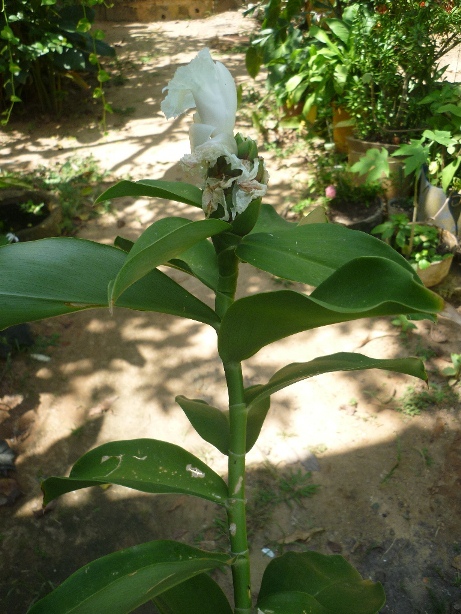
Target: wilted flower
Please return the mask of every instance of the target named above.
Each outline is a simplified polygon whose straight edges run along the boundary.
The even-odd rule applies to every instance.
[[[262,160],[257,155],[256,142],[233,135],[237,105],[237,96],[235,83],[228,69],[222,63],[212,61],[209,49],[205,48],[186,66],[179,68],[165,89],[169,91],[161,106],[162,110],[167,118],[176,117],[193,108],[197,109],[189,134],[192,153],[183,156],[181,162],[188,171],[200,173],[199,184],[203,188],[202,207],[208,216],[219,210],[222,220],[230,220],[245,210],[252,200],[261,197],[266,193],[268,176]]]

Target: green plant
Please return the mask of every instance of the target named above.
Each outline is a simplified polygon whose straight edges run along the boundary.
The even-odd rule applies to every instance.
[[[413,386],[409,386],[398,401],[397,410],[406,415],[412,417],[416,416],[429,409],[443,405],[451,405],[459,401],[459,395],[450,387],[431,384],[428,389],[417,389]]]
[[[459,188],[461,179],[459,172],[461,161],[461,137],[459,133],[460,125],[445,130],[424,130],[420,139],[411,139],[409,143],[401,145],[392,155],[403,157],[405,165],[405,174],[420,173],[422,168],[426,168],[432,184],[441,186],[444,191],[456,192]],[[456,108],[461,118],[461,101]]]
[[[253,607],[246,514],[246,455],[257,440],[270,407],[271,395],[291,384],[322,373],[378,368],[427,379],[423,364],[415,358],[375,359],[359,354],[341,352],[285,366],[266,382],[245,387],[244,362],[269,344],[296,333],[371,316],[387,316],[400,313],[433,319],[444,301],[423,286],[409,264],[391,248],[374,237],[332,224],[286,222],[271,206],[260,204],[267,188],[267,174],[254,142],[234,133],[237,98],[231,75],[222,64],[214,63],[206,48],[187,66],[179,68],[161,106],[167,118],[176,117],[192,107],[198,108],[190,132],[192,151],[182,159],[183,164],[200,175],[199,186],[159,180],[123,181],[106,191],[98,200],[126,196],[162,197],[204,210],[205,218],[195,222],[183,217],[165,217],[151,224],[134,243],[118,236],[114,247],[69,237],[8,245],[0,248],[0,327],[98,307],[121,308],[173,314],[210,326],[216,333],[218,353],[227,387],[228,407],[224,411],[201,400],[178,395],[176,400],[199,435],[228,457],[227,482],[201,459],[174,444],[146,438],[106,443],[89,451],[75,463],[68,478],[49,477],[42,483],[45,504],[69,491],[111,483],[150,493],[181,493],[202,498],[226,510],[230,550],[210,552],[172,541],[150,542],[110,554],[84,566],[30,609],[30,613],[130,612],[151,600],[162,614],[251,614]],[[361,578],[358,572],[341,557],[310,552],[288,552],[268,563],[255,604],[260,613],[313,611],[324,614],[377,613],[385,601],[382,585]],[[315,286],[310,294],[288,290],[236,295],[240,262],[247,263],[278,277]],[[201,282],[216,297],[212,308],[156,267],[165,265],[177,269]],[[293,473],[280,480],[280,498],[294,502],[312,491],[302,474]],[[233,606],[207,571],[229,565],[233,576]]]
[[[54,167],[39,167],[35,170],[27,173],[21,172],[4,171],[0,170],[0,187],[11,188],[16,187],[28,189],[38,189],[51,191],[57,193],[63,216],[62,229],[63,234],[72,234],[79,223],[102,212],[108,211],[108,203],[95,206],[93,200],[99,190],[99,186],[106,176],[105,172],[101,171],[97,162],[91,155],[84,158],[75,155],[68,158],[65,162]]]
[[[447,367],[442,370],[443,375],[450,378],[450,383],[456,383],[461,377],[461,354],[451,353],[451,362],[452,362],[451,366]]]
[[[379,225],[372,230],[372,234],[379,235],[395,249],[407,258],[414,268],[424,269],[429,267],[432,263],[441,261],[451,256],[451,252],[444,253],[445,246],[441,244],[440,229],[435,226],[412,223],[405,214],[396,214],[390,216],[389,220]]]
[[[333,206],[339,208],[352,204],[359,208],[366,208],[375,203],[383,194],[383,189],[380,183],[376,181],[367,181],[361,184],[357,183],[355,174],[345,163],[342,156],[322,148],[312,148],[308,154],[311,161],[313,170],[312,175],[305,185],[304,198],[293,207],[294,212],[302,213],[316,205],[321,205],[326,208]]]
[[[440,60],[449,50],[461,42],[461,5],[443,1],[430,1],[422,3],[415,0],[380,0],[373,3],[371,11],[359,4],[359,18],[354,23],[357,42],[355,72],[347,90],[345,106],[355,121],[355,133],[364,140],[388,143],[400,143],[413,134],[420,134],[433,120],[433,112],[428,104],[428,97],[440,88],[444,71],[440,66]]]
[[[395,326],[397,326],[401,328],[401,332],[403,335],[407,334],[412,330],[416,329],[416,325],[408,319],[408,317],[403,315],[399,315],[394,319],[390,322]]]
[[[16,0],[1,0],[0,17],[3,23],[0,27],[0,35],[3,45],[0,49],[0,109],[3,115],[2,124],[8,123],[14,107],[21,102],[37,105],[42,112],[60,114],[71,85],[86,91],[89,87],[83,76],[92,73],[97,84],[93,89],[93,97],[102,99],[103,121],[105,126],[105,113],[112,111],[105,99],[103,85],[110,77],[100,64],[99,56],[114,56],[114,49],[103,42],[104,32],[92,28],[95,13],[92,7],[97,4],[102,4],[104,0]]]

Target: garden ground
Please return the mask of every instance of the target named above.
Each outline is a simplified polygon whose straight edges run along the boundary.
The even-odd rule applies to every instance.
[[[456,612],[461,610],[461,452],[460,403],[440,372],[450,364],[450,353],[460,353],[461,328],[450,320],[422,322],[406,333],[387,318],[334,326],[299,335],[265,348],[245,365],[246,385],[264,382],[282,365],[337,351],[357,351],[380,358],[417,354],[425,359],[432,386],[429,391],[409,377],[376,371],[325,375],[277,393],[260,439],[249,455],[250,530],[255,592],[271,553],[312,548],[327,553],[341,553],[366,576],[384,583],[388,601],[382,612],[400,614]],[[181,496],[150,496],[120,488],[82,490],[67,495],[43,515],[41,509],[40,480],[47,475],[64,475],[76,459],[89,448],[114,439],[154,437],[185,446],[225,475],[225,462],[216,451],[197,436],[174,401],[176,393],[203,399],[219,407],[226,404],[213,332],[200,324],[167,316],[117,310],[113,316],[104,311],[91,311],[33,324],[37,347],[0,365],[0,438],[6,438],[16,454],[17,482],[22,494],[12,505],[0,507],[0,610],[6,614],[23,614],[29,604],[88,561],[112,551],[152,539],[175,539],[210,549],[225,546],[222,512],[210,503]],[[248,84],[241,46],[253,25],[236,11],[203,20],[154,24],[103,24],[110,42],[117,46],[121,84],[107,91],[116,113],[109,118],[108,135],[101,136],[92,102],[61,122],[38,117],[14,124],[1,136],[4,169],[25,169],[41,164],[58,166],[72,155],[92,155],[113,178],[182,179],[179,158],[188,151],[188,117],[167,122],[160,112],[161,91],[179,65],[189,61],[205,43],[230,68],[239,83]],[[118,233],[133,239],[152,221],[175,212],[198,218],[197,210],[163,201],[122,199],[112,202],[113,213],[89,221],[78,233],[82,237],[110,243]],[[273,151],[267,158],[272,187],[267,201],[284,211],[294,200],[307,163],[303,154],[286,157],[280,162]],[[279,289],[281,281],[243,266],[241,292]],[[179,274],[178,279],[207,302],[211,298],[196,282]],[[229,590],[229,577],[217,572],[217,579]],[[237,128],[253,132],[244,119]],[[450,70],[455,71],[458,56],[454,54]],[[2,480],[3,489],[16,484]],[[141,612],[154,611],[147,604]]]

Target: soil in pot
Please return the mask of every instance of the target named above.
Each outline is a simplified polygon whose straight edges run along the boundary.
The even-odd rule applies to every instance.
[[[0,191],[0,233],[14,233],[21,241],[34,240],[51,236],[56,236],[60,234],[60,225],[62,221],[62,214],[56,197],[51,193],[41,190],[8,189]]]
[[[360,230],[364,232],[370,233],[372,229],[383,221],[384,217],[384,205],[382,199],[378,198],[370,204],[365,204],[354,202],[341,201],[334,199],[329,203],[327,211],[327,216],[330,221],[334,223],[340,224],[354,230]]]

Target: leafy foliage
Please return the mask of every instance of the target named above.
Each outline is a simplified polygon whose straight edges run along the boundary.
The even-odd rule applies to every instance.
[[[100,30],[92,30],[95,12],[92,6],[102,4],[104,0],[74,0],[63,2],[55,0],[3,0],[0,14],[3,20],[0,33],[3,45],[0,49],[0,71],[2,86],[0,93],[0,109],[4,111],[2,123],[7,123],[16,103],[36,102],[41,111],[60,114],[71,83],[84,90],[90,88],[83,75],[92,74],[97,83],[92,96],[102,99],[104,112],[111,111],[104,98],[103,83],[110,78],[99,62],[99,56],[114,56],[116,51],[103,41],[104,33]]]

